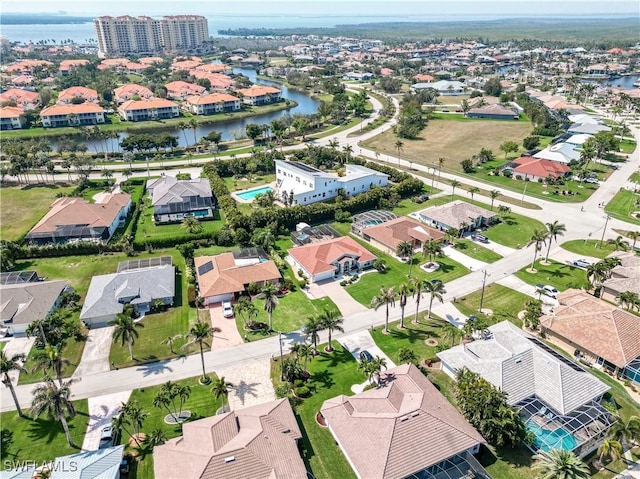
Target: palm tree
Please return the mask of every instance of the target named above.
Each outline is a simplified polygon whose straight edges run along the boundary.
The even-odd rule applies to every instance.
[[[378,379],[375,381],[379,383],[382,368],[387,369],[386,359],[376,356],[372,361],[368,361],[369,365],[370,381],[372,377]]]
[[[224,413],[225,400],[228,396],[229,392],[229,388],[234,387],[232,383],[226,381],[224,375],[214,380],[211,390],[211,392],[215,395],[216,399],[221,398],[221,408]]]
[[[272,232],[270,228],[263,228],[255,231],[252,240],[256,245],[260,247],[267,252],[273,249],[276,239]],[[274,192],[269,192],[272,194]]]
[[[566,231],[566,227],[564,224],[560,223],[557,220],[552,223],[546,223],[547,231],[547,235],[549,242],[546,254],[545,260],[548,264],[548,259],[552,242],[552,238],[557,244],[557,236],[563,236]]]
[[[312,357],[314,352],[313,347],[305,342],[301,343],[296,343],[290,350],[295,353],[298,360],[302,359],[304,360],[303,365],[303,369],[306,370],[307,363],[309,358]]]
[[[411,277],[411,272],[413,261],[413,254],[414,250],[412,242],[407,241],[403,241],[398,244],[396,250],[396,254],[402,258],[406,258],[409,263],[409,272],[408,276]]]
[[[377,311],[380,306],[385,306],[386,310],[385,323],[385,332],[389,331],[388,325],[389,319],[389,307],[395,307],[395,302],[397,298],[397,294],[394,287],[387,288],[384,286],[382,286],[378,295],[374,296],[371,301],[371,306]]]
[[[197,143],[197,134],[198,122],[195,118],[191,118],[188,123],[188,125],[193,132],[194,138],[194,145],[198,144]]]
[[[627,237],[633,241],[631,248],[633,250],[635,250],[636,243],[640,238],[640,231],[631,231],[627,233]]]
[[[144,328],[143,323],[136,323],[129,313],[119,313],[116,317],[116,319],[107,323],[110,325],[115,326],[113,333],[113,340],[116,341],[120,340],[123,347],[126,342],[130,353],[130,359],[134,360],[133,351],[133,346],[136,339],[140,336],[136,328]]]
[[[608,437],[619,442],[623,445],[629,444],[640,441],[640,416],[631,416],[626,422],[620,418],[618,420],[609,431]]]
[[[71,447],[76,447],[70,434],[67,417],[73,418],[76,413],[73,403],[70,399],[71,394],[70,387],[73,381],[68,381],[64,383],[59,387],[49,378],[46,382],[33,389],[33,397],[30,413],[35,419],[45,412],[50,418],[56,419],[61,422],[69,445]]]
[[[310,340],[313,345],[314,356],[318,354],[317,347],[319,339],[319,333],[322,329],[322,324],[317,316],[311,316],[307,318],[307,322],[304,324],[303,328],[305,339]]]
[[[534,255],[532,263],[530,269],[534,272],[535,261],[537,257],[538,252],[542,249],[542,245],[546,244],[546,241],[548,237],[547,231],[539,230],[534,230],[534,231],[527,245],[527,246],[535,245],[534,251]]]
[[[156,428],[150,433],[145,437],[144,442],[149,445],[152,449],[156,446],[164,444],[167,440],[167,437],[164,431],[160,428]]]
[[[335,331],[344,332],[342,325],[344,321],[338,309],[334,309],[326,308],[318,315],[318,320],[320,323],[322,329],[328,330],[328,346],[327,351],[331,352],[333,351],[332,344],[332,332]]]
[[[175,335],[174,335],[166,337],[165,339],[161,341],[161,344],[165,344],[168,345],[172,354],[176,354],[173,348],[174,344],[176,344],[177,340],[183,337],[183,335],[179,334]]]
[[[457,180],[453,179],[451,183],[452,191],[451,197],[453,201],[453,199],[455,194],[455,188],[461,186],[461,183]]]
[[[598,458],[598,462],[603,465],[603,460],[606,456],[612,460],[616,460],[623,456],[623,448],[621,443],[615,439],[605,438],[603,442],[597,450]]]
[[[259,293],[256,297],[264,301],[264,309],[268,315],[269,327],[269,331],[273,331],[272,324],[272,317],[275,310],[278,304],[278,299],[277,295],[279,291],[277,287],[271,282],[267,282],[262,288]]]
[[[443,254],[443,250],[441,242],[430,241],[424,243],[422,251],[423,257],[429,255],[429,261],[432,262],[435,256],[439,256]]]
[[[420,302],[422,298],[422,293],[424,289],[426,281],[418,278],[419,279],[410,279],[413,287],[413,291],[412,296],[414,299],[416,306],[413,322],[414,324],[418,324],[418,316],[419,312]]]
[[[495,199],[501,194],[500,191],[496,190],[492,190],[490,193],[491,203],[491,211],[493,211],[494,203]]]
[[[71,363],[68,359],[62,356],[62,352],[59,347],[48,344],[41,350],[37,351],[34,356],[35,364],[32,370],[34,372],[41,370],[46,374],[48,370],[53,370],[60,386],[62,386],[62,370],[65,365],[70,365]]]
[[[400,160],[400,154],[403,149],[404,144],[401,139],[397,139],[395,142],[395,145],[394,145],[397,151],[398,155],[398,163]]]
[[[399,286],[398,291],[399,303],[401,311],[400,329],[404,329],[404,323],[405,309],[407,302],[409,290],[409,286],[405,283],[404,283]]]
[[[204,351],[203,346],[211,347],[205,340],[209,338],[213,338],[215,331],[208,322],[197,321],[191,328],[189,332],[185,336],[187,342],[182,346],[183,350],[197,343],[200,351],[202,371],[202,378],[201,382],[205,384],[209,382],[208,378],[206,374],[204,358]]]
[[[180,121],[177,126],[177,128],[181,130],[183,133],[184,138],[185,142],[185,149],[189,146],[188,143],[187,137],[185,131],[186,130],[190,128],[188,123],[184,121]]]
[[[446,160],[443,158],[438,158],[438,173],[439,171],[438,178],[440,179],[443,166]]]
[[[534,457],[534,461],[532,469],[539,471],[537,477],[540,479],[588,479],[590,476],[587,466],[573,452],[562,449],[554,449],[549,452],[540,451]]]
[[[614,246],[614,250],[617,251],[627,251],[629,248],[629,243],[620,235],[618,235],[615,239],[611,239],[607,240],[607,244],[610,245]]]
[[[19,416],[24,417],[10,376],[8,375],[13,371],[20,372],[25,371],[23,365],[26,358],[26,354],[16,354],[9,357],[6,354],[5,350],[0,350],[0,374],[2,377],[2,382],[10,391]]]
[[[183,219],[180,228],[184,229],[190,234],[195,234],[199,233],[203,231],[203,227],[199,220],[192,216],[188,216]]]
[[[618,294],[615,298],[623,308],[629,310],[637,305],[640,299],[637,293],[629,291],[625,291]]]
[[[474,198],[474,194],[481,192],[479,191],[481,190],[477,187],[473,186],[469,188],[468,193],[470,194],[471,198],[472,202]]]
[[[458,328],[452,324],[447,321],[443,326],[442,337],[443,341],[448,342],[452,348],[456,341],[462,337],[462,331]]]
[[[438,299],[443,304],[443,294],[446,294],[446,290],[444,284],[441,280],[434,280],[425,282],[424,287],[425,292],[429,294],[430,299],[429,304],[427,319],[431,319],[431,314],[432,306],[434,299]]]

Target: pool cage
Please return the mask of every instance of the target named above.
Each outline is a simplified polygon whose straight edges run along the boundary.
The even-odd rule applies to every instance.
[[[491,479],[487,472],[473,456],[467,452],[463,452],[438,463],[418,472],[409,475],[404,479]]]
[[[362,236],[362,230],[367,227],[373,226],[385,223],[399,217],[391,211],[381,210],[371,210],[355,215],[354,215],[351,229],[352,233]]]
[[[312,226],[306,226],[298,230],[291,232],[291,239],[295,245],[300,246],[312,243],[324,241],[337,238],[341,236],[338,232],[329,225],[323,224],[324,225]]]
[[[557,414],[536,397],[532,396],[515,404],[515,407],[520,409],[519,413],[526,425],[528,430],[534,435],[534,441],[527,446],[534,452],[541,450],[548,452],[554,449],[563,449],[572,451],[579,457],[584,457],[598,447],[615,421],[613,415],[601,404],[594,399],[566,415]]]

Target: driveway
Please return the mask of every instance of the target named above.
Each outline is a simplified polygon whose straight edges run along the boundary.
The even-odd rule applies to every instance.
[[[392,368],[396,366],[394,362],[376,345],[368,330],[341,337],[339,341],[354,357],[358,361],[360,361],[359,355],[361,351],[366,350],[374,357],[378,356],[385,359],[387,364],[387,368]]]
[[[482,268],[488,264],[478,260],[466,255],[453,247],[449,245],[443,248],[444,255],[463,265],[471,271],[476,271]]]
[[[368,309],[357,301],[346,291],[344,287],[340,286],[339,281],[334,280],[318,283],[313,290],[322,292],[324,296],[328,296],[338,307],[346,321],[351,316],[361,313],[366,312]],[[367,273],[371,275],[376,273]]]
[[[101,372],[105,372],[110,370],[109,355],[114,327],[109,326],[101,328],[94,328],[89,331],[87,341],[85,343],[80,363],[72,376],[77,378]]]
[[[229,348],[243,343],[243,340],[237,327],[235,318],[226,318],[223,316],[223,312],[221,304],[217,304],[210,308],[211,327],[217,328],[221,331],[214,333],[212,344],[212,349],[215,350]]]
[[[6,345],[3,350],[8,358],[11,358],[13,355],[20,354],[28,355],[34,343],[35,338],[21,337],[14,337],[8,341]],[[11,380],[14,384],[17,384],[19,376],[19,371],[12,371],[8,374]]]
[[[217,369],[216,374],[220,377],[224,377],[226,381],[232,383],[233,385],[229,392],[228,401],[232,410],[234,410],[259,404],[276,399],[274,390],[270,375],[270,358],[262,358],[254,360]],[[216,401],[219,406],[221,400],[212,395],[212,401]]]
[[[539,295],[536,291],[535,287],[521,280],[514,275],[510,275],[497,281],[497,283],[520,292],[521,293],[536,299],[540,299],[545,304],[551,305],[553,306],[559,304],[556,300],[543,294]]]
[[[552,259],[565,264],[572,264],[573,261],[579,259],[583,259],[593,264],[601,260],[598,258],[581,255],[576,254],[568,251],[558,246],[558,247],[552,249],[550,253],[550,259]]]
[[[92,451],[98,449],[102,428],[110,424],[111,418],[117,414],[121,407],[122,403],[126,403],[129,399],[131,392],[130,390],[107,395],[88,398],[88,404],[89,422],[82,446],[82,451]]]
[[[432,308],[432,314],[436,315],[446,320],[458,328],[462,328],[467,321],[468,317],[464,315],[455,307],[453,303],[449,302],[442,304],[443,303],[434,304]]]

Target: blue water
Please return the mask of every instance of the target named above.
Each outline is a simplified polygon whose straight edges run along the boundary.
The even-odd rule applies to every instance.
[[[535,435],[534,446],[538,449],[548,452],[554,449],[562,449],[570,451],[578,446],[578,442],[574,436],[569,432],[562,428],[557,428],[553,430],[543,428],[531,421],[525,426]]]
[[[273,191],[273,188],[272,188],[268,186],[264,186],[266,187],[261,187],[243,192],[241,193],[237,193],[237,196],[243,199],[244,200],[251,200],[255,199],[256,196],[260,194],[264,194],[269,191]]]

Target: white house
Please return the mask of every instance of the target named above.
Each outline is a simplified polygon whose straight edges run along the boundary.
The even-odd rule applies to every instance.
[[[388,175],[382,173],[360,165],[347,164],[345,174],[341,177],[334,173],[323,171],[309,165],[294,161],[276,160],[276,196],[284,201],[284,194],[289,195],[293,194],[293,204],[299,204],[304,205],[326,200],[337,197],[341,189],[348,196],[353,196],[368,191],[374,185],[384,188],[388,183]]]
[[[459,95],[464,93],[468,85],[458,81],[442,80],[436,82],[422,83],[417,83],[412,85],[411,88],[414,90],[423,90],[431,88],[437,91],[441,95]]]

